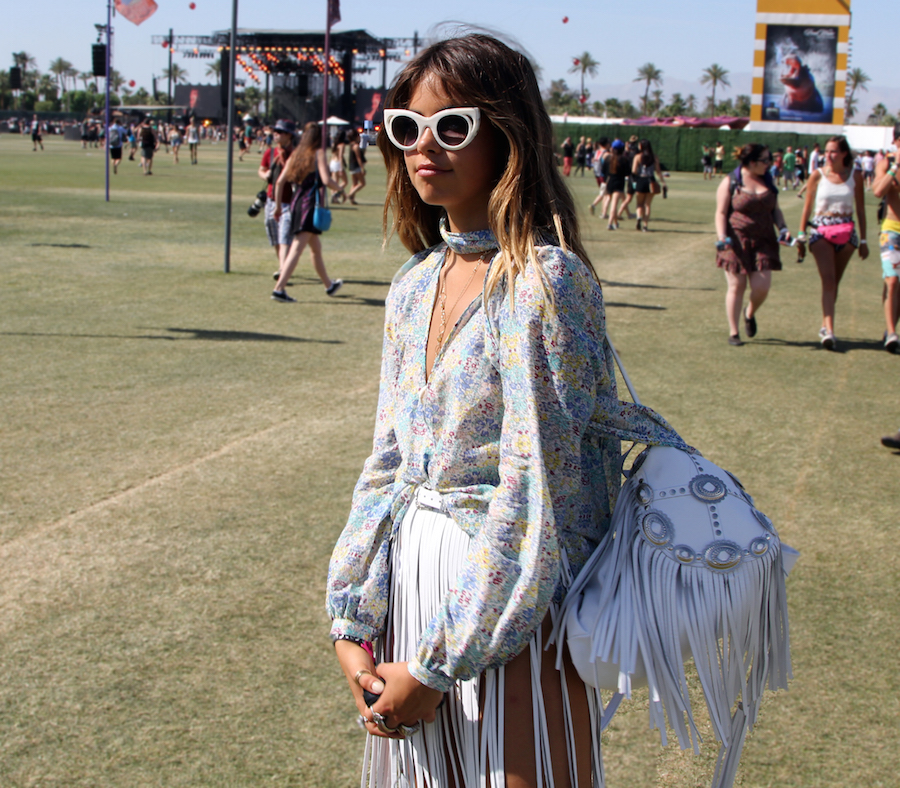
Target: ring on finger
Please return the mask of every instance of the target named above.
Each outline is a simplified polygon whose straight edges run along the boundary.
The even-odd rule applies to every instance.
[[[381,732],[390,735],[398,732],[394,729],[390,728],[387,724],[385,716],[375,711],[369,707],[372,714],[372,721]]]
[[[373,675],[368,669],[360,669],[355,673],[354,678],[355,683],[359,684],[361,676],[366,674]]]

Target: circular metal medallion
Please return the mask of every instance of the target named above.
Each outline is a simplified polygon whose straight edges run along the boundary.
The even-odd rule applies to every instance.
[[[643,505],[646,505],[653,501],[653,490],[648,484],[641,482],[637,488],[635,494],[639,502]]]
[[[641,518],[641,527],[644,537],[653,544],[659,546],[663,546],[671,542],[674,536],[674,527],[670,519],[663,513],[655,510],[651,510]]]
[[[769,550],[769,542],[766,537],[761,537],[753,540],[750,544],[750,551],[753,555],[758,557],[763,555]]]
[[[726,496],[727,489],[724,483],[717,477],[707,474],[702,474],[693,478],[690,483],[690,490],[692,495],[699,500],[708,503],[721,500]]]
[[[741,547],[734,542],[722,540],[711,543],[704,549],[704,558],[706,562],[711,568],[721,570],[728,570],[738,565],[741,560]]]
[[[685,545],[679,545],[674,548],[674,556],[680,563],[687,564],[693,563],[695,556],[693,549]]]

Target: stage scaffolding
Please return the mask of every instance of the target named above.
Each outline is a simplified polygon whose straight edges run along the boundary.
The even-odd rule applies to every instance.
[[[324,59],[325,31],[239,29],[236,38],[236,84],[256,85],[265,95],[265,115],[270,118],[288,116],[301,123],[320,116],[323,78],[326,66]],[[376,38],[364,30],[336,31],[330,32],[329,83],[329,113],[357,122],[371,114],[373,92],[377,101],[386,91],[388,62],[405,60],[415,54],[420,46],[418,33],[411,38]],[[227,90],[227,68],[230,31],[225,30],[206,35],[161,35],[152,37],[152,43],[170,48],[173,52],[189,58],[221,56],[223,97]],[[380,87],[372,89],[362,81],[363,75],[380,76]]]

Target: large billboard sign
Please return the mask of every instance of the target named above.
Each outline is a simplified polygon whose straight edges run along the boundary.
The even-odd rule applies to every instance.
[[[844,124],[844,96],[846,88],[847,48],[850,21],[849,0],[758,0],[753,89],[751,112],[752,128],[756,130],[791,131],[810,133],[830,133]]]

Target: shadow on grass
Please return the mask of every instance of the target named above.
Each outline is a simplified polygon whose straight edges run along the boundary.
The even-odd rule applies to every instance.
[[[878,340],[838,339],[837,350],[825,351],[820,342],[815,340],[805,341],[793,341],[777,338],[751,340],[750,344],[758,344],[762,345],[817,349],[838,355],[857,350],[874,351],[885,354],[883,344]]]
[[[31,243],[30,247],[47,247],[62,248],[85,249],[89,249],[93,247],[85,244],[73,243],[65,244],[67,243]]]
[[[709,287],[678,287],[650,284],[644,284],[621,282],[605,280],[601,280],[602,287],[616,287],[631,288],[652,289],[675,290],[685,290],[698,291],[715,292],[717,288]]]
[[[606,301],[604,305],[608,308],[632,308],[641,310],[660,311],[666,311],[667,308],[659,305],[646,305],[617,302]]]
[[[80,339],[84,338],[107,339],[130,339],[176,341],[244,341],[310,343],[339,345],[344,343],[340,341],[243,331],[213,330],[186,328],[165,328],[166,331],[190,336],[171,336],[154,334],[132,335],[60,333],[24,332],[0,332],[0,336],[43,337]]]
[[[340,341],[288,336],[287,335],[269,334],[256,332],[225,330],[211,330],[187,328],[167,328],[166,331],[181,334],[191,334],[185,337],[155,336],[146,338],[177,340],[185,339],[192,340],[217,341],[252,341],[275,342],[308,342],[322,344],[344,344]]]

